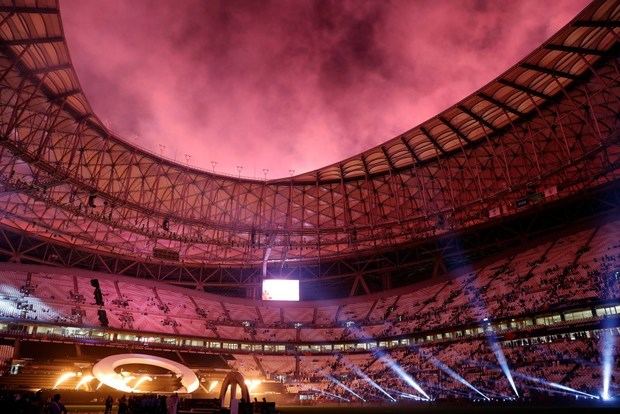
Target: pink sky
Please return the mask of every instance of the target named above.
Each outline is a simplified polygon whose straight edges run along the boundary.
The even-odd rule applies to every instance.
[[[130,0],[61,0],[61,13],[72,58],[84,90],[96,113],[118,133],[142,146],[184,163],[189,153],[192,165],[211,170],[214,160],[218,171],[237,175],[236,165],[244,166],[242,175],[263,177],[263,169],[269,169],[268,178],[288,176],[291,169],[297,174],[338,161],[387,140],[429,118],[499,75],[562,27],[588,3],[584,0],[542,1],[538,0],[504,1],[312,1],[290,0],[272,1]]]

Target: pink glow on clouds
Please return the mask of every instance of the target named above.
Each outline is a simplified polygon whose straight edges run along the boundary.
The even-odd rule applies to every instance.
[[[72,58],[84,89],[96,113],[117,132],[156,152],[165,144],[164,155],[185,163],[185,154],[191,154],[191,164],[211,170],[211,161],[217,161],[217,170],[236,175],[236,165],[244,165],[242,175],[263,177],[262,168],[269,168],[268,178],[287,176],[291,168],[300,173],[338,161],[387,140],[429,118],[499,75],[562,27],[587,4],[587,0],[539,1],[435,1],[293,1],[109,0],[103,1],[61,0],[61,11]]]

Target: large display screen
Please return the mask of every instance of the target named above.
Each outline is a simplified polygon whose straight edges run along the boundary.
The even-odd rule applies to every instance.
[[[287,301],[299,301],[299,280],[277,279],[264,279],[262,286],[262,300]]]

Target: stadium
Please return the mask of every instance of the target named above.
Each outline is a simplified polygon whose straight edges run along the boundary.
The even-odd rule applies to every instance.
[[[594,0],[549,39],[477,91],[408,131],[340,162],[285,178],[259,179],[221,174],[171,160],[137,145],[112,131],[93,111],[72,65],[57,0],[0,0],[0,412],[20,412],[31,404],[41,410],[56,393],[71,412],[104,412],[105,398],[112,396],[114,411],[124,398],[133,413],[160,413],[176,394],[180,400],[172,412],[500,412],[540,407],[583,410],[616,410],[620,391],[620,116],[620,0]]]

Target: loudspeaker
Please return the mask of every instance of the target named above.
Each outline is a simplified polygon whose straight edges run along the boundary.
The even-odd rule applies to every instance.
[[[100,323],[102,327],[107,327],[109,323],[106,312],[105,310],[98,310],[98,318]]]
[[[100,289],[100,285],[98,279],[91,279],[90,284],[95,288],[94,293],[95,303],[99,306],[104,306],[103,297],[102,293]]]
[[[104,303],[102,293],[100,290],[101,289],[95,289],[94,295],[95,301],[98,306],[104,306]]]

